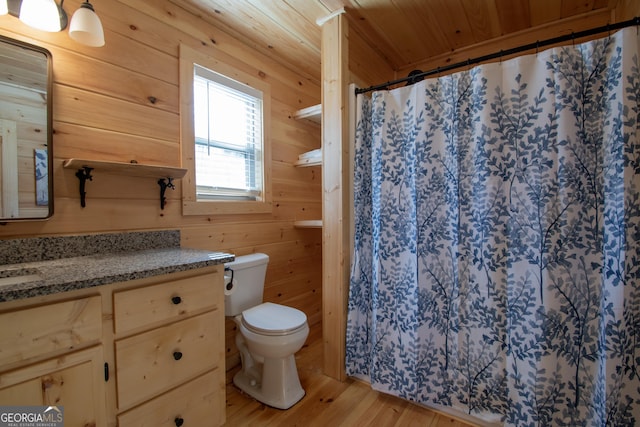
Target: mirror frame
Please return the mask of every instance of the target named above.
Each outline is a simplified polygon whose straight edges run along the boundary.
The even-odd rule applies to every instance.
[[[22,41],[10,38],[0,34],[0,43],[7,43],[23,49],[28,49],[44,55],[46,59],[47,65],[46,77],[47,81],[46,88],[47,92],[46,105],[46,116],[47,165],[48,208],[48,212],[46,216],[40,217],[26,217],[8,218],[0,217],[0,224],[4,224],[8,222],[27,221],[40,221],[49,219],[53,216],[54,210],[53,175],[54,175],[53,136],[53,81],[52,58],[50,51],[45,48]]]

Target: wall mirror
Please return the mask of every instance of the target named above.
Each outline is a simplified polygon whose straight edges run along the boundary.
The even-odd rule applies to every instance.
[[[43,48],[0,36],[0,221],[47,219],[53,214],[52,122],[52,69],[50,52]]]

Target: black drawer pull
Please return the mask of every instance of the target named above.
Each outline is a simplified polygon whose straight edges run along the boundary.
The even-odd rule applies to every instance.
[[[181,427],[184,423],[184,419],[180,417],[176,417],[174,421],[176,426],[177,427]]]
[[[174,351],[176,352],[173,352],[173,357],[176,361],[181,359],[183,355],[182,352],[178,351]]]
[[[177,296],[175,296],[171,298],[172,303],[176,305],[180,304],[182,302],[181,297]]]

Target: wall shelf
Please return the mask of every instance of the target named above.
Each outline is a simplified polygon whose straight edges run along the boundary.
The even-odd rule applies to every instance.
[[[93,160],[72,158],[63,161],[63,167],[67,169],[77,169],[76,175],[80,182],[80,195],[82,208],[86,206],[86,194],[85,189],[86,181],[94,179],[91,173],[94,169],[106,173],[140,177],[155,178],[159,180],[157,182],[160,187],[160,205],[163,210],[166,200],[164,195],[167,188],[175,189],[173,182],[174,179],[182,179],[185,175],[188,169],[166,166],[149,165],[132,162],[128,163],[124,162]]]
[[[322,105],[318,104],[297,111],[294,115],[295,120],[300,120],[304,119],[312,121],[321,125]],[[313,153],[313,155],[309,155],[306,157],[302,155],[299,158],[293,165],[297,167],[303,167],[322,166],[322,150],[313,150],[305,154]],[[303,220],[294,222],[294,228],[322,228],[323,224],[322,219],[318,220]]]
[[[322,228],[322,220],[302,220],[300,221],[295,221],[294,223],[294,227],[297,228]]]
[[[294,115],[294,119],[299,120],[304,119],[309,120],[316,123],[321,124],[321,115],[322,111],[321,104],[316,105],[312,106],[302,109],[298,110]]]
[[[297,111],[294,115],[295,120],[302,120],[304,119],[312,121],[318,124],[321,124],[322,107],[320,103]],[[300,167],[322,166],[322,153],[323,152],[319,151],[318,155],[311,156],[306,158],[300,158],[295,162],[293,166]]]
[[[181,179],[186,173],[188,169],[174,167],[122,162],[79,159],[74,158],[63,161],[63,168],[76,169],[88,167],[92,169],[103,171],[107,173],[143,177]]]
[[[322,158],[323,157],[320,156],[316,157],[312,157],[300,159],[294,163],[294,166],[299,167],[305,167],[318,166],[322,165]]]
[[[318,104],[297,111],[293,117],[297,120],[301,120],[303,119],[312,121],[318,124],[322,124],[321,115],[322,117],[322,105]],[[299,167],[303,167],[322,166],[322,150],[313,150],[300,156],[298,160],[294,162],[294,166]],[[318,220],[303,220],[294,222],[294,228],[322,228],[323,224],[322,218]]]

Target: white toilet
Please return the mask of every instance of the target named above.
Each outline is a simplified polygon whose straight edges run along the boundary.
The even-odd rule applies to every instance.
[[[225,316],[233,316],[239,331],[236,335],[236,344],[240,353],[242,368],[234,377],[233,381],[236,386],[257,400],[270,406],[281,409],[288,409],[300,400],[305,394],[299,380],[294,355],[303,345],[309,333],[309,329],[305,313],[294,308],[268,302],[262,303],[265,276],[269,257],[265,254],[258,253],[249,255],[236,257],[234,262],[225,264]]]

